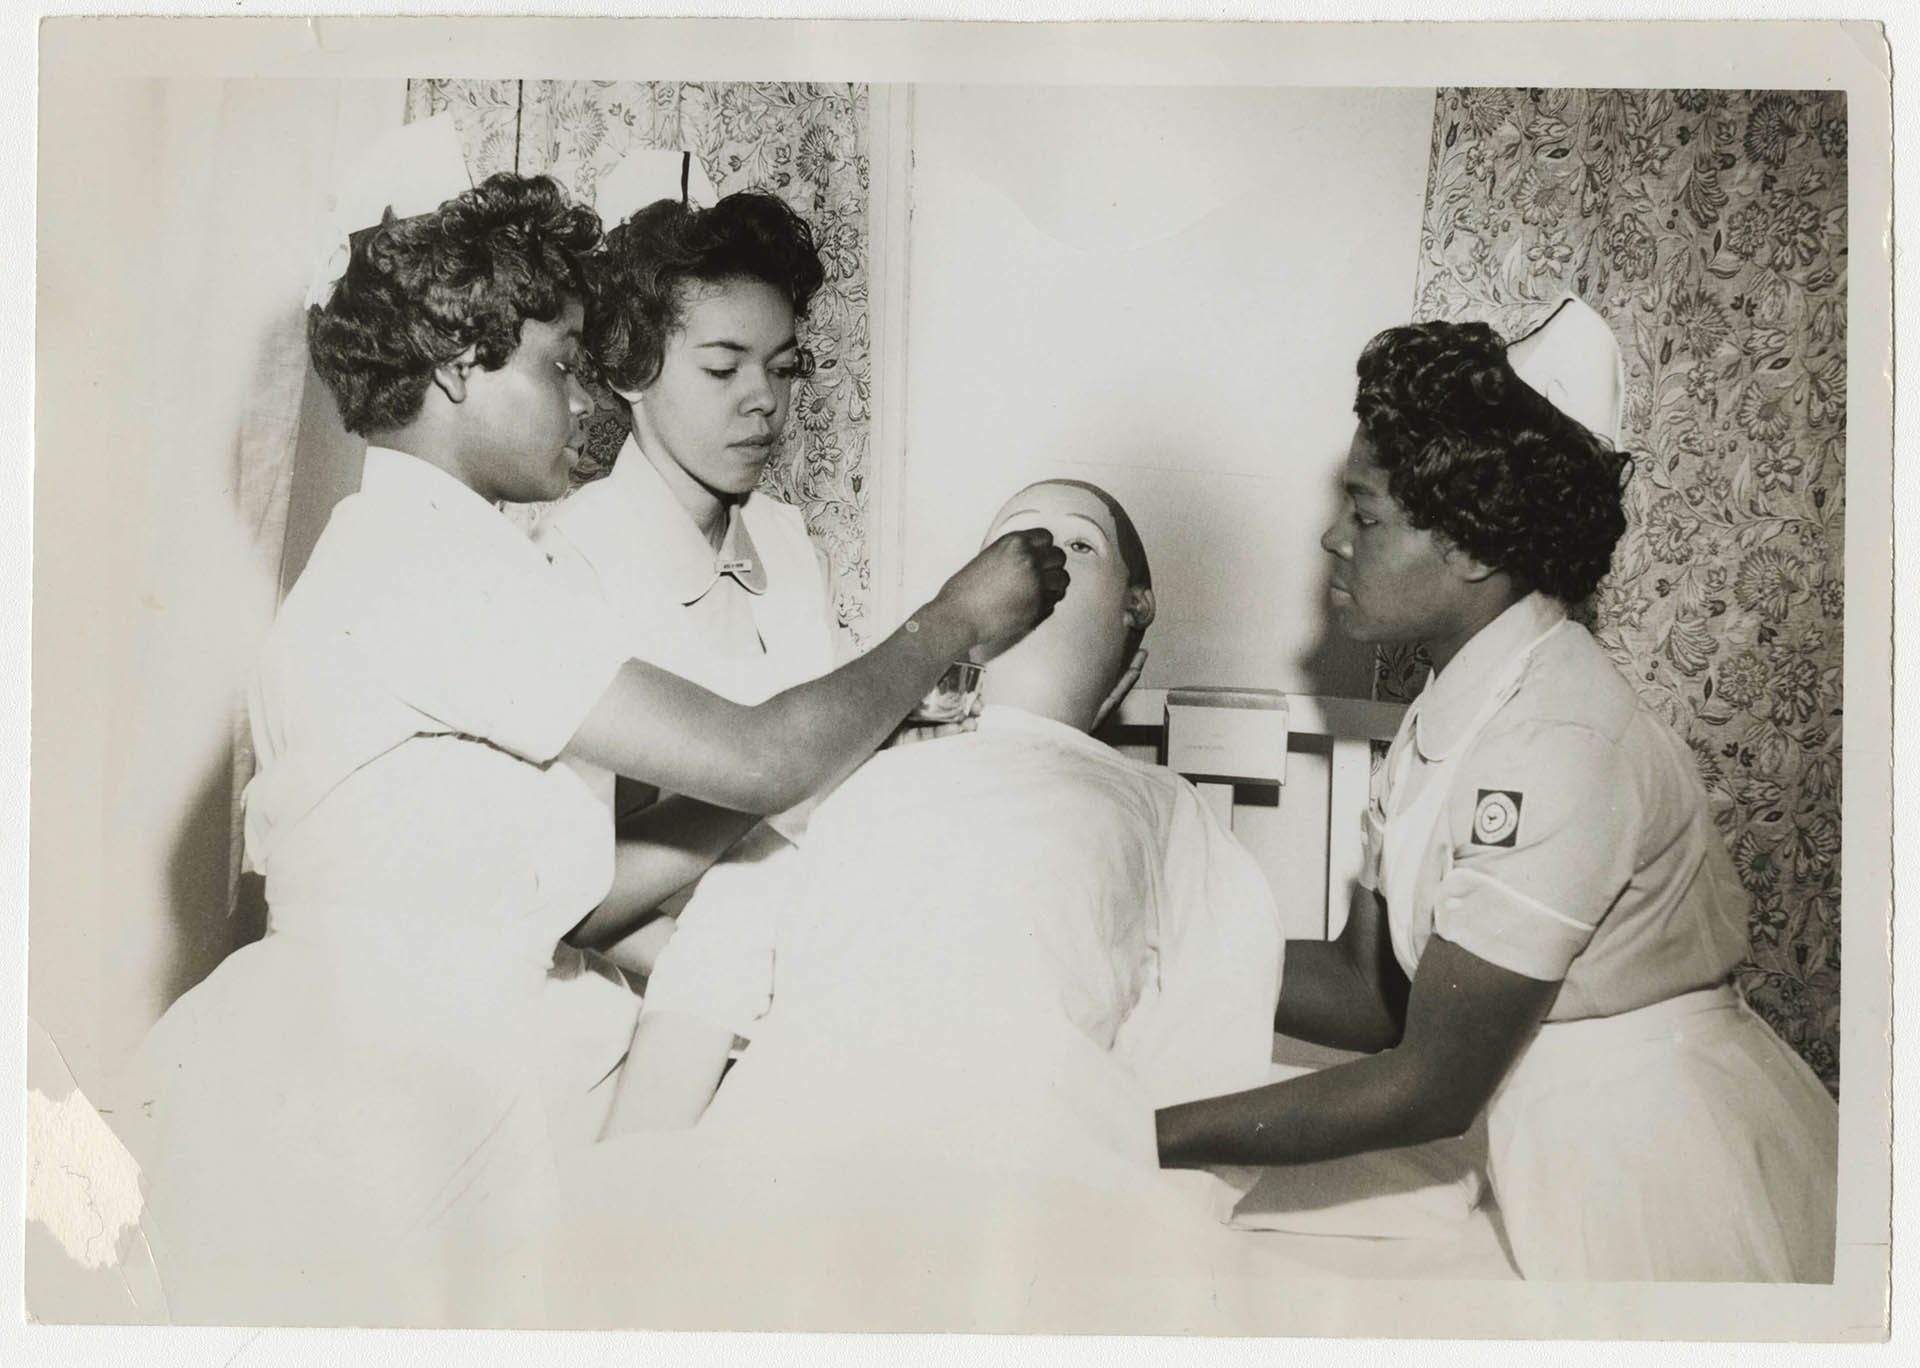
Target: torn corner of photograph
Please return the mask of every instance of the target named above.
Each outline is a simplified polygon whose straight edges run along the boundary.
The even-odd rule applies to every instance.
[[[117,1265],[122,1235],[140,1222],[143,1201],[136,1161],[68,1073],[52,1040],[32,1022],[25,1118],[26,1219],[46,1228],[69,1258],[89,1271]]]

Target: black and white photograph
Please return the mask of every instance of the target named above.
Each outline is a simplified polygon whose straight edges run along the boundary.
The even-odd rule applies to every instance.
[[[39,28],[31,349],[31,771],[25,885],[24,1317],[43,1326],[1869,1341],[1888,1335],[1892,1156],[1892,53],[1876,23],[994,24],[451,17],[50,18]]]

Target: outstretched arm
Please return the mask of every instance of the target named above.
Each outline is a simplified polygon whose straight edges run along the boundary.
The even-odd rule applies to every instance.
[[[782,811],[847,774],[878,745],[951,662],[975,648],[1002,650],[1043,619],[1066,590],[1064,555],[1041,529],[1027,529],[999,538],[944,586],[940,594],[880,646],[831,674],[786,691],[756,707],[741,707],[641,661],[627,661],[575,732],[568,748],[591,763],[718,806],[761,814]]]
[[[1430,940],[1411,985],[1404,1034],[1397,1045],[1372,1056],[1267,1087],[1167,1108],[1157,1113],[1160,1160],[1165,1167],[1293,1164],[1418,1143],[1463,1133],[1482,1109],[1552,1004],[1560,984],[1532,979],[1484,961],[1436,935]]]

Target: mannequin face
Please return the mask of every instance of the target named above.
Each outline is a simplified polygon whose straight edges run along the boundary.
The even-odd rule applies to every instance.
[[[1100,497],[1070,485],[1041,483],[1018,493],[1002,507],[987,534],[986,542],[1012,531],[1043,526],[1066,553],[1070,587],[1051,615],[1028,636],[991,661],[982,693],[987,702],[1011,704],[1085,729],[1126,663],[1129,634],[1150,624],[1154,610],[1152,589],[1130,586],[1112,514]]]
[[[777,289],[753,278],[714,283],[692,282],[685,289],[680,325],[665,342],[660,372],[650,384],[627,397],[633,404],[634,431],[643,451],[697,518],[704,510],[741,499],[756,487],[787,420],[792,386],[801,362],[791,305]]]

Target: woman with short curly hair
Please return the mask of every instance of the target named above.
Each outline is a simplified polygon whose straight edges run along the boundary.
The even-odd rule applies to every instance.
[[[1039,531],[1014,533],[986,551],[898,634],[831,676],[745,708],[633,657],[604,608],[569,585],[496,505],[555,499],[565,490],[584,438],[583,262],[599,224],[549,179],[501,173],[418,216],[385,221],[352,239],[345,275],[309,313],[310,354],[350,429],[369,439],[360,489],[337,505],[265,642],[248,700],[258,768],[246,791],[246,855],[266,881],[269,929],[174,1003],[145,1040],[127,1126],[145,1186],[158,1266],[176,1319],[212,1323],[539,1324],[541,1243],[553,1214],[554,1145],[544,1099],[546,1075],[568,1063],[542,1051],[539,1005],[556,941],[606,895],[615,865],[609,816],[564,757],[746,812],[781,811],[854,768],[960,653],[1012,644],[1065,591],[1064,554]]]
[[[1388,476],[1388,491],[1416,529],[1430,530],[1485,563],[1503,568],[1531,589],[1572,605],[1587,599],[1609,568],[1611,554],[1626,527],[1621,494],[1631,459],[1566,415],[1512,373],[1504,344],[1488,325],[1427,323],[1389,330],[1372,339],[1359,358],[1356,411],[1377,463]]]
[[[807,222],[775,194],[742,190],[703,207],[678,193],[645,205],[611,230],[588,262],[592,288],[584,334],[605,382],[627,411],[630,430],[607,477],[584,485],[545,514],[534,536],[562,573],[611,608],[635,654],[737,701],[751,703],[833,667],[837,642],[828,569],[799,512],[759,487],[791,414],[797,385],[811,370],[796,329],[825,275]],[[621,818],[621,874],[610,897],[568,939],[578,952],[605,953],[631,974],[651,974],[670,933],[689,932],[668,954],[704,983],[737,958],[743,927],[727,928],[715,946],[704,928],[661,915],[723,850],[734,859],[782,858],[788,841],[767,825],[750,832],[751,819],[601,775],[596,785]],[[718,1038],[749,1034],[758,1008],[729,1011]],[[666,179],[682,186],[689,161]],[[598,1108],[590,1106],[581,1123],[591,1130]]]
[[[1515,1262],[1528,1279],[1830,1281],[1834,1252],[1838,1112],[1810,1069],[1745,1006],[1729,980],[1746,947],[1747,902],[1720,841],[1686,745],[1650,711],[1568,609],[1593,592],[1624,529],[1621,481],[1631,462],[1563,409],[1612,427],[1617,356],[1604,320],[1571,303],[1551,327],[1513,351],[1483,324],[1426,323],[1384,331],[1363,350],[1341,513],[1321,542],[1333,559],[1329,611],[1346,636],[1365,643],[1425,646],[1436,673],[1409,712],[1377,777],[1367,820],[1367,855],[1346,926],[1333,941],[1290,941],[1276,1029],[1366,1057],[1254,1091],[1168,1108],[1159,1117],[1163,1164],[1298,1164],[1459,1135],[1486,1114],[1490,1177]]]

